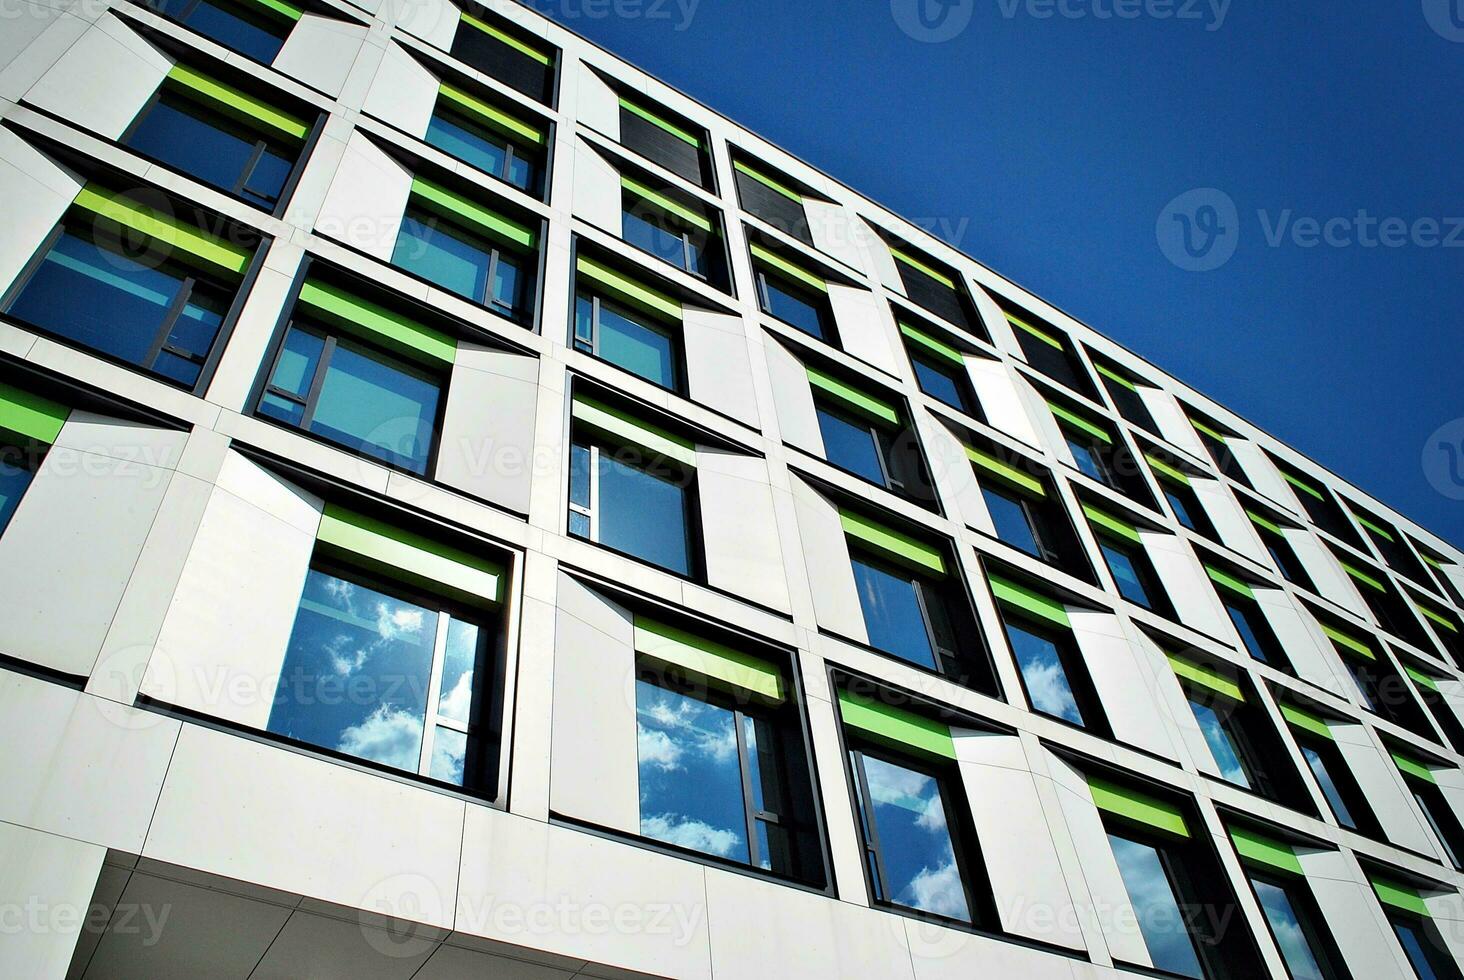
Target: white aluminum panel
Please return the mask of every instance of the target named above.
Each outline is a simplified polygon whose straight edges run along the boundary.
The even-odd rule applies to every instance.
[[[389,43],[368,91],[362,108],[364,112],[418,138],[425,136],[438,99],[440,80],[421,61],[398,43]]]
[[[413,181],[413,174],[360,132],[351,133],[344,155],[316,220],[316,232],[347,244],[383,261],[391,261]]]
[[[539,459],[535,440],[539,365],[537,358],[460,342],[450,382],[435,475],[438,481],[521,514],[528,514],[533,480],[543,461]]]
[[[697,489],[701,510],[701,531],[705,554],[708,584],[752,602],[787,612],[791,608],[766,461],[760,458],[703,447],[697,450]]]
[[[369,28],[354,22],[307,12],[297,22],[272,64],[275,69],[333,97],[339,97],[369,33]]]
[[[119,139],[171,70],[174,62],[109,12],[90,28],[26,94],[24,101],[112,140]]]
[[[683,309],[683,345],[687,367],[689,393],[692,399],[754,428],[759,426],[760,420],[744,322],[741,317],[688,306]]]

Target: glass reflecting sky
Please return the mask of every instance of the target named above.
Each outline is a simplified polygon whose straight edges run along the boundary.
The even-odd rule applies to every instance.
[[[1357,825],[1328,769],[1326,762],[1316,750],[1309,746],[1302,745],[1301,750],[1304,757],[1339,824],[1350,829],[1356,829]]]
[[[681,574],[688,574],[690,567],[684,491],[680,485],[617,459],[613,450],[602,450],[599,459],[599,540],[608,546],[636,556]]]
[[[1262,908],[1293,980],[1327,980],[1313,953],[1290,898],[1284,889],[1268,881],[1253,879],[1252,883]]]
[[[1148,951],[1156,967],[1183,976],[1203,980],[1204,975],[1177,898],[1157,850],[1150,845],[1111,834],[1109,840]]]
[[[935,778],[867,755],[861,756],[868,784],[873,819],[890,894],[885,898],[902,905],[968,922],[972,919],[956,860],[939,785]]]
[[[1057,646],[1051,641],[1014,624],[1007,624],[1007,632],[1034,709],[1082,726],[1085,722],[1065,672]]]
[[[1241,760],[1239,751],[1214,708],[1191,698],[1190,703],[1194,716],[1209,747],[1213,758],[1223,777],[1228,781],[1246,788],[1253,788],[1248,775]]]
[[[924,667],[934,669],[936,665],[923,613],[912,581],[908,575],[897,575],[856,558],[851,561],[870,645]]]

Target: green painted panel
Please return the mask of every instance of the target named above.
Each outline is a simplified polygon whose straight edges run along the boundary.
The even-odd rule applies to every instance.
[[[551,65],[553,60],[551,55],[539,50],[507,32],[464,11],[461,15],[461,21],[485,33],[545,66]]]
[[[799,282],[821,292],[828,292],[828,283],[824,278],[786,259],[758,243],[754,242],[750,244],[750,252],[754,258],[778,270]]]
[[[11,433],[23,439],[49,444],[54,443],[70,414],[70,409],[64,405],[12,386],[0,382],[0,431]]]
[[[927,351],[957,366],[965,368],[965,357],[959,349],[923,330],[901,321],[900,326],[901,333],[907,338]]]
[[[1137,385],[1130,379],[1117,371],[1108,367],[1100,362],[1096,362],[1095,367],[1098,373],[1102,376],[1131,391],[1137,393],[1139,389]]]
[[[194,227],[190,227],[169,214],[164,214],[130,200],[124,195],[104,189],[94,184],[86,184],[73,203],[76,207],[141,233],[159,244],[186,254],[182,260],[200,263],[214,271],[237,279],[248,266],[252,255],[251,251]]]
[[[1297,489],[1318,500],[1325,502],[1326,498],[1322,492],[1313,485],[1288,471],[1281,469],[1281,474],[1284,480]]]
[[[1416,603],[1418,609],[1424,616],[1439,626],[1451,632],[1459,632],[1459,625],[1450,618],[1427,604],[1421,603]]]
[[[612,293],[614,297],[661,316],[667,317],[680,324],[683,318],[683,307],[679,300],[646,286],[623,274],[595,260],[582,256],[577,258],[577,269],[580,274]]]
[[[944,576],[947,570],[945,560],[940,549],[904,533],[882,525],[856,512],[840,509],[841,525],[848,536],[895,561],[938,576]]]
[[[1283,718],[1292,725],[1300,729],[1330,740],[1334,739],[1329,725],[1325,719],[1318,715],[1290,704],[1282,703],[1280,707]]]
[[[1004,312],[1006,319],[1013,325],[1042,342],[1062,351],[1066,352],[1066,346],[1059,338],[1046,330],[1008,312]]]
[[[454,191],[422,178],[414,178],[412,186],[412,197],[448,217],[455,218],[471,227],[492,237],[515,245],[532,248],[536,245],[537,236],[534,230]]]
[[[1383,904],[1408,913],[1430,919],[1431,914],[1423,897],[1416,889],[1384,878],[1370,876],[1370,880],[1375,893]]]
[[[572,407],[572,416],[578,423],[616,441],[635,446],[653,455],[659,455],[691,467],[696,465],[695,445],[689,440],[658,427],[635,418],[625,412],[589,398],[575,397]]]
[[[1411,666],[1405,665],[1404,668],[1409,677],[1413,679],[1417,684],[1427,689],[1438,693],[1440,690],[1436,679],[1428,674]]]
[[[1104,429],[1080,414],[1056,402],[1049,402],[1049,407],[1055,417],[1060,420],[1094,438],[1111,445],[1113,441],[1112,436]]]
[[[440,98],[450,103],[459,110],[464,112],[495,129],[537,145],[543,144],[545,137],[544,130],[520,119],[503,110],[448,83],[443,83],[440,88]]]
[[[985,472],[1012,484],[1018,488],[1039,497],[1046,497],[1046,490],[1042,481],[998,459],[985,451],[967,446],[966,450],[968,457]]]
[[[876,422],[898,426],[901,422],[901,416],[894,407],[813,367],[806,367],[811,387],[827,394],[838,400],[846,407]]]
[[[1167,654],[1168,660],[1176,676],[1191,683],[1239,702],[1245,701],[1244,691],[1235,680],[1207,666],[1199,664],[1174,654]]]
[[[267,134],[298,142],[304,139],[310,131],[310,125],[305,121],[241,90],[217,81],[183,64],[175,64],[168,74],[168,81],[192,97],[235,118],[264,130]]]
[[[654,660],[683,669],[714,683],[717,687],[728,686],[739,692],[750,693],[769,701],[780,702],[784,699],[783,678],[780,670],[766,661],[668,624],[637,615],[634,628],[634,647],[636,652]]]
[[[1389,754],[1400,772],[1432,784],[1436,782],[1433,771],[1417,760],[1404,754],[1394,751]]]
[[[1158,474],[1174,482],[1184,486],[1190,486],[1190,476],[1182,470],[1169,464],[1162,459],[1152,454],[1146,454],[1146,458],[1150,465]]]
[[[645,185],[629,175],[622,175],[622,186],[632,194],[645,200],[664,211],[677,217],[683,221],[710,234],[714,229],[713,223],[705,215],[667,195]]]
[[[957,286],[956,281],[947,274],[936,269],[923,260],[895,247],[891,247],[890,250],[894,258],[913,268],[949,289],[955,290]]]
[[[1197,431],[1210,437],[1222,443],[1226,442],[1229,437],[1224,433],[1202,421],[1191,418],[1190,420],[1192,425]]]
[[[1353,511],[1354,516],[1361,525],[1381,537],[1391,542],[1395,542],[1396,540],[1393,534],[1388,530],[1372,520],[1357,512]]]
[[[1421,552],[1421,556],[1423,561],[1435,569],[1442,571],[1444,567],[1440,560],[1426,553]]]
[[[254,2],[266,10],[292,21],[299,21],[303,15],[303,10],[283,0],[254,0]]]
[[[801,204],[803,200],[803,195],[797,191],[777,180],[737,160],[733,165],[737,171],[763,184],[781,195]]]
[[[1190,836],[1184,816],[1178,807],[1147,795],[1104,780],[1090,777],[1088,782],[1094,804],[1101,810],[1126,820],[1169,834],[1186,838]]]
[[[1251,599],[1255,598],[1254,593],[1250,585],[1239,578],[1221,569],[1206,564],[1206,571],[1209,577],[1216,583],[1238,594]]]
[[[878,701],[840,690],[838,694],[842,721],[845,725],[880,741],[949,760],[956,760],[953,738],[948,725]]]
[[[1142,544],[1142,539],[1139,532],[1135,526],[1107,512],[1084,502],[1082,506],[1085,514],[1093,525],[1134,544]]]
[[[300,304],[329,323],[359,334],[363,333],[398,352],[433,365],[454,364],[457,351],[456,339],[441,331],[416,322],[387,308],[360,298],[332,284],[308,280],[302,287],[299,298]]]
[[[1352,653],[1370,660],[1377,660],[1375,652],[1368,643],[1325,622],[1319,621],[1322,631],[1337,645]]]
[[[1377,591],[1386,592],[1388,587],[1375,576],[1345,561],[1341,561],[1342,566],[1347,573],[1357,581]]]
[[[1291,846],[1242,827],[1231,827],[1229,832],[1237,853],[1243,861],[1269,869],[1299,876],[1304,874],[1302,866]]]
[[[700,137],[692,133],[652,111],[622,97],[619,101],[620,106],[627,111],[651,123],[664,131],[689,144],[700,149],[702,144]]]
[[[355,562],[366,564],[374,571],[427,586],[434,591],[446,591],[457,597],[480,603],[498,604],[502,598],[503,568],[497,563],[335,505],[326,505],[317,536],[320,543],[347,555]]]
[[[1284,535],[1284,529],[1283,527],[1261,513],[1246,508],[1246,513],[1253,524],[1262,529],[1277,535]]]
[[[994,598],[1001,605],[1066,629],[1071,629],[1071,623],[1066,608],[1061,602],[1021,584],[992,574],[989,579]]]

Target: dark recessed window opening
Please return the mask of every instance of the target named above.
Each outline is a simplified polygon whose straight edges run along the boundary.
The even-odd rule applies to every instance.
[[[991,574],[989,581],[1003,618],[1004,627],[1031,707],[1036,712],[1104,736],[1109,734],[1107,720],[1088,674],[1065,608],[1061,603],[1018,582]]]
[[[956,410],[985,422],[971,384],[963,352],[926,330],[901,321],[900,328],[917,381],[922,392]]]
[[[754,242],[751,248],[757,282],[759,305],[763,312],[818,339],[838,345],[826,280]]]
[[[620,101],[620,142],[625,147],[695,185],[709,188],[713,186],[710,157],[707,151],[705,131],[664,109],[621,96]]]
[[[553,99],[557,51],[485,17],[480,17],[464,10],[449,50],[454,57],[539,102],[547,104]]]
[[[574,348],[601,358],[668,390],[679,392],[684,390],[683,352],[681,342],[681,303],[669,296],[642,284],[595,260],[582,256],[578,260],[578,283],[573,338]]]
[[[456,86],[444,83],[424,138],[426,142],[475,168],[536,196],[542,192],[543,178],[544,146],[547,136],[542,124],[528,122]]]
[[[775,175],[764,165],[735,160],[734,173],[740,203],[744,210],[782,232],[809,245],[814,245],[802,193],[793,187],[792,182]]]
[[[248,0],[145,0],[148,4],[164,16],[183,24],[227,48],[267,65],[278,55],[291,31],[303,15],[302,9],[282,0],[261,0],[255,3]]]
[[[1122,417],[1131,423],[1155,435],[1160,435],[1158,428],[1142,396],[1139,384],[1125,372],[1109,366],[1101,361],[1095,361],[1095,367],[1103,382],[1105,388]]]
[[[1289,673],[1293,671],[1289,661],[1250,585],[1235,575],[1211,565],[1206,565],[1206,570],[1216,587],[1217,594],[1246,651],[1253,659]]]
[[[1029,314],[1018,315],[1004,310],[1006,318],[1014,328],[1013,333],[1028,363],[1033,369],[1073,391],[1091,398],[1097,398],[1096,389],[1065,337],[1058,330],[1040,322]]]

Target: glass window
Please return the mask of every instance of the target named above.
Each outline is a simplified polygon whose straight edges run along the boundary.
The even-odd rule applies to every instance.
[[[1239,601],[1228,597],[1222,597],[1222,602],[1246,650],[1255,660],[1285,669],[1284,665],[1277,662],[1268,626],[1259,622],[1260,611],[1248,604],[1242,605]]]
[[[1314,931],[1310,922],[1304,919],[1288,889],[1272,881],[1252,876],[1250,881],[1292,980],[1330,980],[1331,972],[1324,970],[1317,951],[1313,949]]]
[[[677,345],[670,331],[646,316],[597,297],[581,293],[576,302],[575,346],[582,351],[596,355],[660,386],[673,390],[678,388]]]
[[[511,317],[520,315],[524,279],[519,257],[504,252],[484,241],[447,223],[419,211],[408,210],[398,235],[392,259],[393,264],[472,301],[491,306],[497,311]]]
[[[816,412],[828,462],[881,486],[888,486],[885,463],[877,432],[872,425],[831,409],[822,404],[816,404]]]
[[[1240,742],[1230,728],[1230,719],[1219,712],[1214,706],[1191,695],[1188,700],[1197,723],[1210,749],[1212,756],[1224,779],[1249,790],[1255,788],[1243,760]]]
[[[851,752],[860,807],[861,824],[877,900],[969,923],[973,915],[957,859],[940,781],[935,776],[858,751]]]
[[[479,170],[506,181],[532,194],[538,190],[538,166],[512,141],[455,113],[439,108],[430,121],[424,139],[431,145]]]
[[[296,153],[239,124],[213,114],[191,98],[164,92],[138,119],[122,141],[127,146],[214,187],[270,210],[274,208],[294,167]]]
[[[682,575],[692,574],[687,492],[691,476],[662,461],[653,465],[635,451],[577,442],[572,450],[570,524],[571,532]]]
[[[1299,747],[1305,759],[1339,825],[1352,830],[1359,830],[1358,825],[1322,754],[1312,746],[1303,744]]]
[[[1065,440],[1080,472],[1095,480],[1106,484],[1110,483],[1107,469],[1101,460],[1096,448],[1089,443],[1069,433],[1065,433]]]
[[[1149,954],[1156,968],[1181,976],[1204,980],[1204,975],[1185,913],[1160,851],[1150,844],[1109,833],[1109,841]]]
[[[910,574],[856,555],[852,559],[853,572],[871,646],[928,669],[936,669],[935,648],[927,615],[928,590],[922,589],[919,581]]]
[[[28,458],[26,451],[20,447],[0,444],[0,533],[4,532],[34,476],[32,468],[34,461]]]
[[[11,316],[109,356],[151,370],[188,387],[195,386],[233,297],[225,289],[200,279],[190,270],[160,261],[157,255],[134,257],[108,236],[64,228],[6,312]]]
[[[1145,577],[1140,567],[1140,559],[1105,538],[1099,538],[1099,545],[1121,595],[1126,599],[1146,608],[1153,608],[1153,604],[1145,585]]]
[[[1027,503],[1020,498],[983,485],[981,491],[999,539],[1039,559],[1048,560],[1040,544],[1035,525]]]
[[[351,340],[292,325],[283,343],[259,407],[260,413],[302,428],[354,450],[418,474],[427,473],[435,435],[441,391],[441,379],[398,359]]]
[[[269,15],[263,6],[238,3],[233,0],[151,0],[151,4],[165,15],[181,22],[203,35],[230,49],[267,65],[277,56],[295,23],[283,17]]]
[[[1190,503],[1184,499],[1177,489],[1167,483],[1161,482],[1160,486],[1169,505],[1179,523],[1184,527],[1197,533],[1202,533],[1197,525],[1194,517],[1191,513]]]
[[[686,227],[653,206],[637,198],[627,196],[623,213],[622,234],[626,242],[679,268],[704,278],[708,275],[707,260],[707,237],[704,231]]]
[[[1442,795],[1431,786],[1424,787],[1410,778],[1405,780],[1417,805],[1423,814],[1448,863],[1457,869],[1461,867],[1456,845],[1460,842],[1459,824]]]
[[[1053,640],[1015,623],[1007,622],[1006,632],[1034,710],[1080,726],[1085,726],[1086,722],[1069,678],[1061,649]]]
[[[762,309],[767,313],[821,340],[829,340],[825,328],[824,300],[819,299],[765,273],[759,272],[758,280]]]
[[[1388,918],[1395,934],[1419,980],[1456,980],[1460,975],[1451,955],[1440,941],[1436,938],[1424,920],[1411,918],[1389,910]]]
[[[921,391],[955,409],[969,414],[971,410],[965,381],[956,374],[954,370],[930,360],[912,356],[911,361]]]
[[[271,733],[399,770],[425,775],[469,789],[485,789],[482,774],[490,761],[481,758],[479,716],[490,630],[420,599],[414,599],[390,586],[369,585],[353,576],[317,568],[309,573],[281,671],[267,727]],[[438,669],[442,679],[435,688],[431,680]]]

